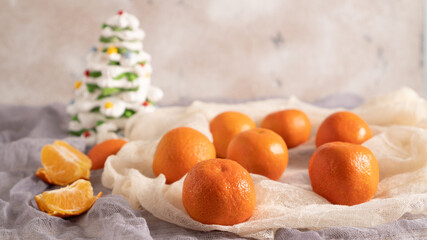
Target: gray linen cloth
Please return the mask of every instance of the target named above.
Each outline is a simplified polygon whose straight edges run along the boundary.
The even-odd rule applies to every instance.
[[[0,239],[241,239],[232,233],[215,231],[211,232],[200,232],[187,229],[159,220],[144,210],[134,211],[122,196],[112,195],[110,190],[103,187],[101,183],[102,170],[92,171],[90,180],[93,186],[95,195],[102,190],[103,195],[88,212],[78,216],[64,219],[50,216],[38,210],[34,196],[44,191],[57,188],[45,183],[37,178],[34,174],[40,165],[40,151],[44,145],[52,143],[56,139],[63,139],[81,151],[85,151],[85,144],[81,139],[68,136],[66,132],[68,121],[63,104],[52,104],[44,107],[0,106]],[[382,225],[375,228],[329,228],[316,231],[290,229],[285,227],[276,232],[275,238],[280,239],[427,239],[427,216],[406,216],[394,222]],[[350,107],[361,102],[358,98],[338,96],[317,103],[323,106],[341,106]]]

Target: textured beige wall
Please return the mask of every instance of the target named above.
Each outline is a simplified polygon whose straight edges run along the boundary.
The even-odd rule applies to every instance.
[[[422,45],[423,9],[422,0],[405,1],[367,0],[342,1],[338,0],[290,0],[250,1],[207,0],[131,1],[79,0],[69,1],[47,0],[0,0],[0,85],[0,103],[29,104],[40,104],[54,101],[67,102],[72,96],[73,82],[81,77],[85,69],[84,57],[92,46],[96,46],[102,22],[120,9],[126,10],[138,17],[147,36],[144,42],[145,50],[152,55],[154,71],[152,77],[153,84],[162,87],[165,92],[164,104],[187,102],[193,99],[247,99],[295,95],[306,100],[314,100],[336,92],[350,92],[363,95],[372,95],[407,85],[422,93],[423,89]]]

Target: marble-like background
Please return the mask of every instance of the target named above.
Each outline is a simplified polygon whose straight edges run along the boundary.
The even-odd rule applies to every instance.
[[[0,0],[0,104],[42,104],[54,101],[67,102],[72,98],[72,89],[74,81],[82,77],[85,69],[84,58],[91,47],[97,44],[101,25],[106,18],[122,9],[134,14],[139,18],[146,33],[144,49],[152,55],[154,72],[152,82],[165,90],[164,104],[185,103],[195,99],[210,100],[225,99],[238,100],[295,95],[307,101],[315,100],[334,93],[353,93],[364,96],[374,95],[392,90],[404,85],[411,87],[423,95],[423,2],[419,0],[351,0],[271,0],[267,1],[229,0],[161,0],[132,0]]]

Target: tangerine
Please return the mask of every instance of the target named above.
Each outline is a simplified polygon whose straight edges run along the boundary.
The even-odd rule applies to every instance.
[[[251,173],[259,174],[267,177],[273,180],[278,180],[286,169],[288,162],[288,151],[285,141],[280,137],[281,136],[270,130],[261,128],[255,128],[243,132],[237,135],[230,143],[228,149],[227,158],[234,160],[240,164]]]
[[[332,114],[325,119],[321,124],[318,129],[316,136],[316,147],[318,147],[325,143],[337,141],[346,142],[357,144],[360,144],[371,138],[373,135],[371,130],[369,126],[361,117],[354,113],[347,111],[340,111]]]
[[[252,119],[243,113],[235,112],[224,112],[216,116],[210,123],[210,130],[212,134],[213,138],[213,143],[216,149],[217,157],[224,158],[227,156],[227,148],[231,140],[238,134],[243,131],[251,129],[256,127],[256,126]]]
[[[123,145],[127,143],[128,142],[122,139],[110,139],[96,145],[89,151],[88,156],[91,160],[92,161],[92,165],[91,169],[94,170],[104,168],[104,165],[106,160],[110,155],[114,155],[121,149]]]
[[[303,112],[299,110],[295,109],[291,109],[287,110],[284,110],[271,113],[264,118],[261,124],[261,128],[269,129],[277,133],[283,138],[286,143],[288,148],[292,148],[297,146],[308,141],[310,137],[311,131],[311,124],[309,119],[307,115]]]
[[[316,149],[309,162],[309,175],[312,187],[314,192],[324,197],[330,202],[334,204],[347,205],[356,205],[370,200],[375,195],[379,180],[379,169],[377,161],[373,153],[367,148],[358,144],[339,142],[330,142],[323,145]]]
[[[166,179],[166,183],[170,184],[180,179],[196,164],[201,161],[215,158],[216,154],[214,145],[207,137],[195,129],[187,127],[180,127],[171,130],[164,135],[159,142],[154,156],[152,168],[155,175],[165,174]]]
[[[35,175],[47,183],[62,186],[70,184],[79,179],[90,179],[90,170],[92,163],[90,159],[86,155],[64,141],[58,140],[52,144],[46,145],[41,149],[41,162],[44,168],[39,168]]]
[[[47,213],[52,216],[65,217],[80,215],[90,209],[95,202],[102,194],[102,191],[96,196],[93,195],[93,190],[90,182],[86,180],[80,179],[68,186],[58,189],[50,191],[46,191],[41,194],[35,196],[35,200],[40,210]]]
[[[234,161],[226,159],[211,159],[199,163],[192,168],[187,175],[183,184],[182,197],[183,205],[190,216],[195,220],[205,224],[234,225],[246,221],[252,216],[255,206],[256,200],[256,196],[254,184],[249,172],[240,165]]]

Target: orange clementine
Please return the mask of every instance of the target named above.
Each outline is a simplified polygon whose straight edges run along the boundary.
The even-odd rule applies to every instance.
[[[358,144],[339,142],[330,142],[323,145],[316,149],[311,158],[309,164],[309,175],[313,191],[327,199],[330,203],[344,205],[356,205],[370,200],[375,195],[379,180],[379,169],[377,161],[373,153],[367,148]]]
[[[277,133],[283,138],[286,143],[288,148],[292,148],[297,146],[308,141],[310,137],[311,131],[311,124],[309,119],[307,115],[303,112],[299,110],[295,109],[291,109],[287,110],[284,110],[271,113],[264,118],[261,124],[261,128],[269,129]]]
[[[103,168],[106,160],[110,155],[114,155],[121,149],[123,145],[127,143],[128,142],[122,139],[110,139],[96,145],[89,151],[88,156],[91,159],[92,163],[92,168],[90,169],[94,170]]]
[[[190,216],[195,220],[205,224],[234,225],[245,221],[251,217],[255,207],[256,197],[254,183],[249,173],[240,165],[232,160],[224,159],[211,159],[199,163],[190,170],[184,181],[182,195],[183,205]]]
[[[332,114],[325,119],[320,125],[316,135],[316,146],[318,147],[325,143],[337,141],[346,142],[357,144],[360,144],[371,138],[373,135],[371,130],[369,126],[361,117],[354,113],[347,111],[340,111]]]
[[[259,174],[267,177],[273,180],[279,179],[287,167],[288,161],[288,150],[285,142],[280,136],[271,130],[260,128],[255,128],[243,132],[237,135],[230,143],[228,149],[227,158],[234,160],[240,164],[251,173]]]
[[[201,161],[214,158],[216,155],[214,145],[205,135],[194,129],[187,127],[179,127],[167,132],[161,139],[157,147],[153,161],[152,169],[156,176],[164,174],[166,178],[166,183],[172,183],[180,179],[196,164]]]
[[[63,186],[70,184],[79,179],[89,179],[90,175],[90,170],[92,163],[90,159],[84,154],[64,141],[57,140],[52,144],[44,146],[41,151],[41,162],[44,168],[39,168],[35,175],[47,183]]]
[[[223,112],[215,117],[210,123],[210,130],[212,134],[213,138],[213,143],[216,149],[217,157],[225,158],[227,154],[227,148],[230,141],[239,133],[256,127],[256,126],[252,119],[246,115],[242,113],[236,112]]]
[[[35,196],[35,200],[40,210],[45,212],[52,216],[65,217],[79,215],[85,212],[90,209],[95,202],[102,194],[101,191],[97,196],[93,196],[93,190],[90,181],[80,179],[68,186],[58,189],[50,191],[42,192],[44,193]]]

